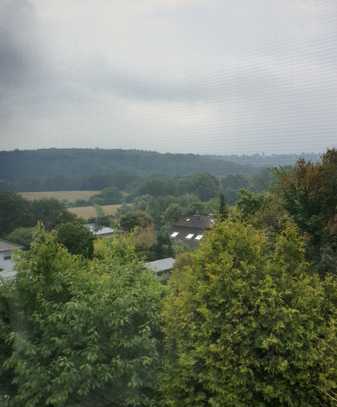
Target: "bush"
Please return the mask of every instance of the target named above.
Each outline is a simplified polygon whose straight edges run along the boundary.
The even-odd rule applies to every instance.
[[[25,248],[29,248],[32,241],[33,240],[34,228],[30,227],[19,227],[13,231],[7,236],[7,240],[22,246]]]
[[[332,276],[322,280],[314,273],[310,273],[309,265],[305,262],[303,243],[299,238],[293,225],[288,224],[278,238],[273,250],[262,233],[239,222],[228,222],[217,225],[200,247],[182,266],[177,266],[170,282],[171,293],[165,301],[163,313],[167,359],[162,388],[166,405],[172,407],[193,407],[210,406],[214,407],[279,406],[335,406],[337,387],[337,282]]]
[[[15,377],[16,393],[11,401],[13,407],[68,406],[109,406],[132,407],[156,405],[155,401],[158,385],[157,381],[159,362],[159,310],[162,288],[153,275],[145,269],[126,240],[101,241],[99,259],[86,262],[68,253],[57,241],[54,234],[47,234],[40,229],[30,251],[23,253],[18,263],[18,274],[16,284],[17,313],[15,322],[6,335],[7,347],[5,352],[11,353],[5,365],[11,369],[6,375],[11,374]],[[9,352],[8,338],[13,346]]]
[[[94,241],[94,236],[85,226],[80,223],[65,223],[57,226],[57,237],[58,241],[66,247],[71,254],[77,255],[81,255],[90,259],[93,255],[94,247],[93,243]]]
[[[104,205],[113,204],[117,204],[121,202],[123,198],[121,193],[120,190],[114,187],[107,187],[109,188],[104,188],[100,193],[96,195],[91,198],[91,202],[95,204]]]

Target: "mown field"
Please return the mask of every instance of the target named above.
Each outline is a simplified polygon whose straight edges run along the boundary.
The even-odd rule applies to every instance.
[[[23,192],[19,194],[24,198],[30,200],[35,200],[49,198],[53,198],[59,200],[63,202],[65,201],[71,203],[75,202],[78,200],[88,200],[93,196],[99,193],[99,191],[49,191],[45,192]]]
[[[69,208],[68,210],[76,215],[81,218],[86,220],[97,217],[96,216],[96,212],[95,207],[91,206],[86,206],[88,207],[79,207]],[[121,205],[116,204],[114,205],[104,205],[99,207],[102,208],[102,209],[105,215],[108,216],[115,214],[118,209]]]

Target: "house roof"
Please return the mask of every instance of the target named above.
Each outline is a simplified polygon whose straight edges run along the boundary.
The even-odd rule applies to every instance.
[[[156,273],[160,273],[171,270],[174,266],[176,260],[173,258],[165,258],[163,259],[162,259],[146,263],[145,266],[150,270]]]
[[[211,215],[192,215],[187,217],[181,218],[174,224],[170,227],[170,239],[173,241],[178,242],[192,249],[197,247],[200,242],[203,238],[205,233],[215,225],[215,218]]]
[[[190,248],[196,248],[203,239],[207,231],[208,230],[204,230],[195,228],[175,228],[176,229],[173,229],[175,231],[170,234],[170,238],[172,242],[174,242],[182,244]]]
[[[109,227],[102,227],[98,229],[97,230],[94,224],[88,224],[87,227],[95,236],[100,236],[109,235],[113,233],[114,231],[115,230]]]
[[[0,252],[4,252],[17,250],[21,248],[23,247],[16,244],[3,240],[0,240]]]
[[[182,228],[180,227],[186,228],[201,229],[199,230],[209,229],[213,226],[214,222],[214,217],[210,215],[191,215],[193,216],[188,216],[181,218],[173,225],[172,224],[172,229],[177,228]]]
[[[101,228],[96,231],[94,231],[94,234],[97,236],[101,236],[111,234],[114,232],[114,229],[113,229],[109,227],[103,227]]]

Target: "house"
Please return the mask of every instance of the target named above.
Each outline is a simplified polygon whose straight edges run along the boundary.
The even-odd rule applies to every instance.
[[[114,231],[114,229],[105,226],[99,227],[98,227],[94,224],[89,224],[85,226],[93,233],[95,237],[103,238],[110,237],[113,235]]]
[[[10,279],[15,277],[16,273],[14,269],[15,265],[14,261],[13,260],[13,255],[15,251],[21,249],[21,246],[2,240],[0,240],[0,279]]]
[[[184,245],[192,249],[197,247],[200,242],[204,237],[205,233],[213,227],[215,223],[215,218],[211,215],[193,215],[181,218],[175,223],[171,226],[170,231],[170,238],[172,242],[179,243]]]
[[[147,268],[155,274],[158,278],[163,280],[167,278],[172,270],[174,266],[176,260],[173,258],[163,258],[165,259],[161,259],[151,262],[145,263],[146,268]]]

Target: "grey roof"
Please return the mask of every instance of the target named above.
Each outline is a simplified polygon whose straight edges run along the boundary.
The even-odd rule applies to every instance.
[[[0,252],[4,252],[17,250],[21,248],[23,247],[16,244],[3,240],[0,240]]]
[[[109,235],[114,233],[114,229],[113,229],[109,227],[104,227],[106,226],[96,229],[96,228],[94,224],[89,224],[85,226],[96,236],[100,236]]]
[[[174,266],[176,260],[173,258],[166,258],[162,259],[146,263],[145,266],[150,270],[156,273],[161,273],[163,272],[172,270]]]
[[[172,224],[172,229],[177,228],[181,228],[181,227],[185,228],[198,229],[202,230],[209,229],[214,225],[214,217],[210,215],[191,215],[193,216],[188,216],[181,218],[173,225]]]

